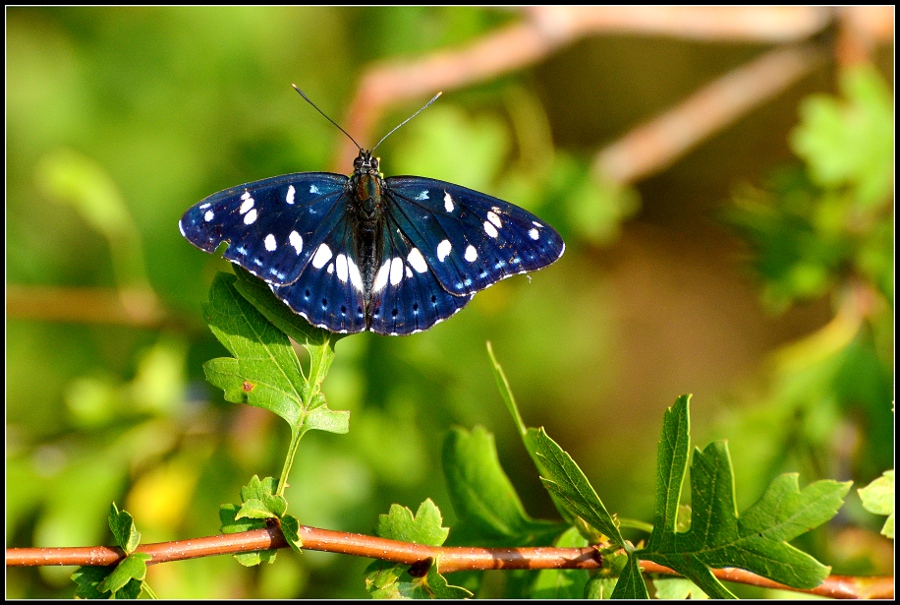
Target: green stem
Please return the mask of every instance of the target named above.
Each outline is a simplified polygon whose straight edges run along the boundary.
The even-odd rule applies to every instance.
[[[294,459],[299,446],[300,440],[305,433],[307,429],[303,427],[301,422],[301,425],[295,429],[292,429],[292,434],[291,441],[276,491],[276,496],[284,496],[284,492],[288,484],[287,482]]]

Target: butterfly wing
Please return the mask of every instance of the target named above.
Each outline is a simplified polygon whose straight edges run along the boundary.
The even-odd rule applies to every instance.
[[[456,296],[468,296],[510,276],[543,268],[561,257],[565,248],[562,238],[552,227],[528,211],[497,198],[450,183],[421,177],[401,176],[386,179],[385,194],[389,201],[389,215],[395,226],[421,253],[430,272],[446,291]]]
[[[347,205],[342,199],[340,211],[341,219],[336,222],[318,243],[310,261],[303,269],[293,283],[282,285],[270,284],[272,291],[295,312],[302,316],[315,326],[339,333],[355,333],[367,330],[366,321],[364,289],[360,268],[353,256],[355,248],[353,243],[355,235],[346,217]]]
[[[198,248],[212,253],[223,242],[229,243],[223,257],[266,281],[275,294],[293,310],[318,327],[341,333],[359,332],[365,329],[362,288],[359,270],[347,251],[352,250],[353,235],[346,221],[348,178],[339,174],[315,172],[284,175],[246,184],[214,194],[189,209],[180,222],[182,234]]]
[[[282,285],[295,282],[313,257],[322,242],[343,216],[342,198],[346,192],[347,176],[332,173],[309,172],[284,175],[249,183],[213,194],[187,210],[179,224],[183,236],[200,249],[213,253],[222,242],[229,243],[224,258],[242,267],[271,284]]]
[[[441,284],[434,271],[430,270],[427,262],[421,251],[392,218],[392,213],[386,213],[382,259],[373,279],[369,330],[386,335],[406,335],[425,330],[455,314],[470,302],[474,295],[470,294],[460,296],[449,293]]]

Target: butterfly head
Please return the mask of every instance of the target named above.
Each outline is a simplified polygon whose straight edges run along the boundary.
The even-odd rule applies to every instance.
[[[358,175],[366,175],[381,176],[379,170],[379,158],[373,157],[371,151],[360,148],[360,152],[354,162],[354,173]]]

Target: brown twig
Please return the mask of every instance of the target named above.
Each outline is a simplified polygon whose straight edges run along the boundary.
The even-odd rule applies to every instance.
[[[349,110],[347,129],[363,144],[372,144],[374,127],[388,108],[402,102],[430,95],[439,90],[452,90],[483,81],[537,63],[559,48],[592,34],[629,32],[694,39],[740,41],[788,42],[805,39],[822,30],[832,17],[831,9],[816,7],[570,7],[546,6],[527,9],[528,19],[495,31],[460,48],[439,51],[412,61],[395,61],[375,63],[365,71]],[[338,170],[351,164],[358,151],[350,141],[345,141],[338,155]]]
[[[809,45],[773,50],[752,62],[736,69],[701,89],[684,101],[650,121],[634,129],[598,154],[593,164],[596,176],[621,184],[633,183],[642,178],[669,166],[693,147],[767,100],[775,96],[812,71],[824,58],[824,54],[815,46]]]
[[[304,549],[331,552],[377,559],[407,565],[419,565],[428,560],[437,561],[441,573],[471,570],[517,569],[600,569],[603,563],[599,552],[595,547],[576,548],[531,547],[527,548],[433,547],[363,535],[301,526],[299,531]],[[140,546],[136,551],[151,555],[151,564],[217,555],[242,553],[288,547],[287,543],[277,527],[231,534]],[[740,569],[726,568],[712,571],[718,579],[769,588],[776,588],[835,598],[894,598],[893,577],[862,577],[830,576],[819,587],[804,590],[788,587]],[[56,565],[83,565],[106,566],[116,564],[124,555],[121,549],[108,547],[86,547],[82,548],[11,548],[6,551],[6,567]],[[648,561],[641,561],[643,571],[678,576],[673,570]]]

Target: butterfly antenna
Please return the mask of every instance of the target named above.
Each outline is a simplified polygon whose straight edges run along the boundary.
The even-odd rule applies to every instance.
[[[305,100],[323,116],[343,133],[358,147],[361,152],[363,149],[351,135],[333,120],[319,108],[293,83],[292,86],[301,96]]]
[[[442,94],[442,92],[439,92],[421,108],[412,115],[397,126],[393,129],[387,134],[372,148],[371,153],[386,139],[397,130],[411,120],[428,107],[439,98]]]

